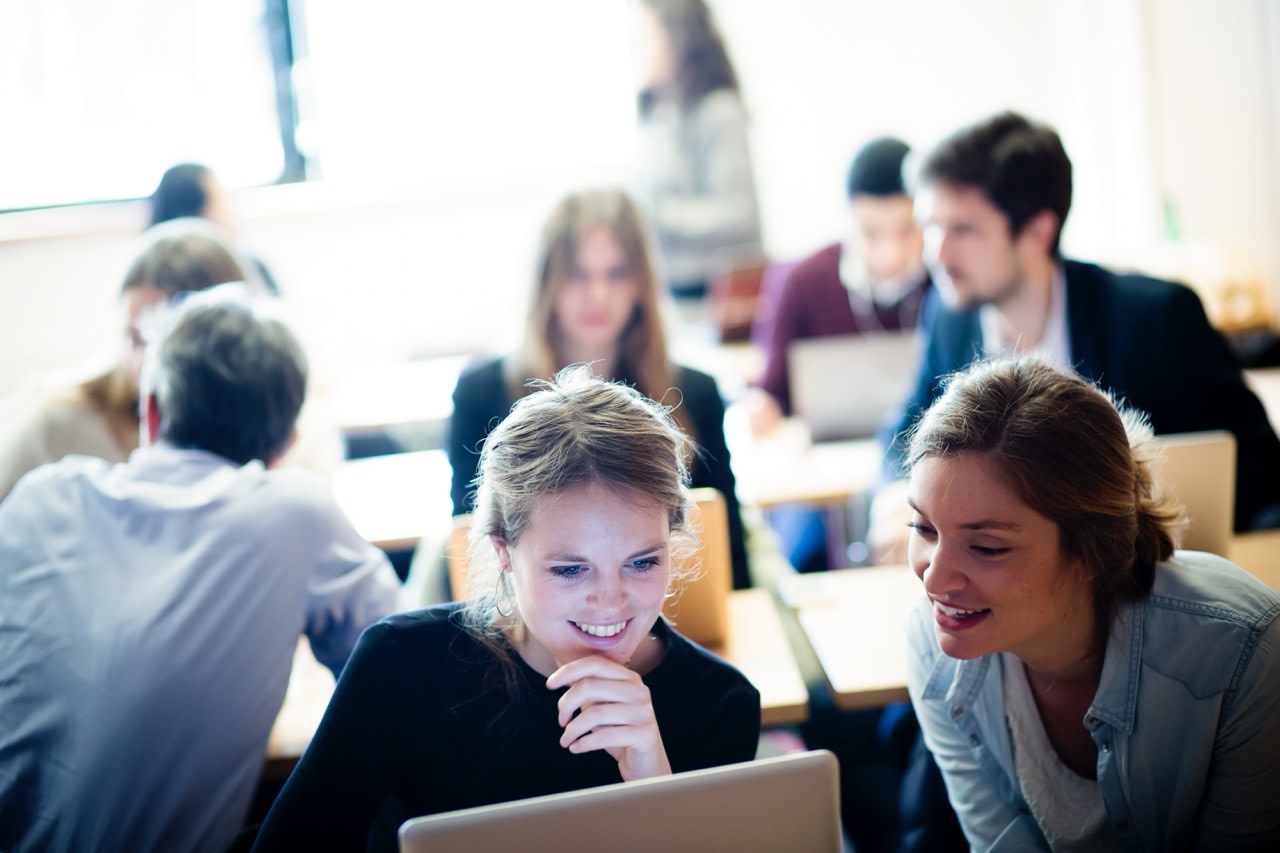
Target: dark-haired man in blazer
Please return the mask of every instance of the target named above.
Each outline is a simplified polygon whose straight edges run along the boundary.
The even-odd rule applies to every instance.
[[[1157,435],[1225,428],[1235,436],[1238,449],[1234,528],[1240,531],[1280,526],[1280,443],[1261,403],[1249,388],[1225,338],[1210,325],[1197,294],[1180,284],[1138,275],[1127,275],[1061,257],[1058,240],[1072,200],[1072,165],[1055,130],[1014,113],[1003,113],[958,131],[928,153],[917,174],[916,208],[925,232],[925,254],[937,286],[922,309],[921,327],[925,343],[910,395],[881,429],[887,479],[897,477],[905,431],[939,394],[944,376],[978,359],[1010,352],[1034,353],[1059,366],[1072,369],[1148,415]],[[881,560],[905,560],[905,493],[894,483],[880,490],[873,506],[872,539]]]

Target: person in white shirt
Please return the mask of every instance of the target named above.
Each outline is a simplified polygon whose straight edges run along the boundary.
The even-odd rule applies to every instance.
[[[143,383],[142,446],[123,463],[73,455],[28,473],[0,506],[0,851],[225,850],[240,830],[261,771],[268,735],[283,700],[298,637],[306,633],[316,657],[338,674],[365,626],[400,608],[399,584],[384,554],[359,536],[317,474],[270,467],[289,446],[305,392],[307,367],[302,348],[287,327],[244,298],[218,288],[183,301],[147,352]]]

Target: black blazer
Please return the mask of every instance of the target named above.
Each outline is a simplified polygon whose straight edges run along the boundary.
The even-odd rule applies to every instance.
[[[1182,284],[1136,275],[1120,275],[1091,264],[1069,261],[1065,263],[1066,309],[1070,355],[1078,374],[1113,392],[1119,400],[1147,413],[1157,435],[1226,428],[1238,442],[1235,514],[1234,526],[1237,531],[1280,525],[1280,442],[1259,399],[1248,387],[1227,340],[1209,323],[1198,296]],[[925,344],[910,395],[902,407],[889,415],[879,434],[886,448],[886,476],[897,476],[904,451],[903,433],[941,393],[941,379],[982,356],[982,337],[978,311],[948,309],[933,290],[922,309],[921,332]]]
[[[674,379],[681,396],[680,406],[684,408],[696,431],[695,439],[699,450],[691,466],[691,487],[714,487],[724,495],[727,510],[734,588],[750,587],[744,532],[723,426],[725,407],[714,379],[706,373],[676,364]],[[452,500],[454,515],[472,512],[475,496],[472,482],[477,474],[480,450],[487,435],[509,412],[514,402],[509,397],[503,373],[503,358],[493,358],[471,366],[460,375],[453,394],[453,413],[449,423],[446,447],[452,470]]]

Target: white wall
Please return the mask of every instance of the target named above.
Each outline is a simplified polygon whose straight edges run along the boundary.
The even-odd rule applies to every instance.
[[[1265,274],[1275,304],[1280,306],[1280,250],[1273,240],[1280,222],[1279,14],[1264,2],[1193,0],[917,0],[910,2],[714,0],[751,108],[768,248],[775,257],[796,257],[837,236],[845,223],[841,185],[849,156],[861,139],[888,131],[922,148],[959,126],[999,109],[1016,108],[1057,126],[1076,165],[1076,199],[1064,238],[1066,251],[1084,257],[1140,264],[1161,234],[1160,203],[1166,196],[1176,203],[1186,237],[1211,243],[1231,242]],[[507,347],[517,332],[539,220],[557,193],[573,185],[626,177],[602,173],[553,175],[465,188],[293,186],[250,191],[238,197],[246,235],[297,304],[321,363]],[[112,343],[115,290],[143,217],[140,204],[0,215],[0,395],[11,391],[35,372],[78,364]]]
[[[755,117],[755,140],[766,204],[769,246],[782,255],[804,252],[843,227],[843,179],[851,154],[862,140],[882,132],[897,135],[922,149],[961,125],[1008,107],[1052,123],[1061,133],[1078,172],[1077,196],[1066,237],[1069,248],[1091,254],[1120,243],[1143,241],[1154,219],[1147,163],[1147,107],[1140,5],[1134,0],[1075,0],[1065,3],[1040,0],[984,0],[978,3],[926,2],[832,2],[828,0],[793,0],[784,5],[725,1],[717,4]]]

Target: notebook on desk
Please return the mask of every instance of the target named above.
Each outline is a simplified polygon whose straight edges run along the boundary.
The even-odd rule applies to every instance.
[[[788,375],[794,413],[807,425],[814,442],[866,438],[873,435],[890,408],[902,402],[906,395],[908,381],[915,362],[914,331],[908,330],[803,339],[793,342],[788,349]]]
[[[839,853],[841,846],[837,760],[830,751],[810,751],[644,780],[604,786],[413,819],[402,825],[399,836],[400,853],[437,853],[445,851],[537,850],[690,853],[712,851],[780,850]]]

